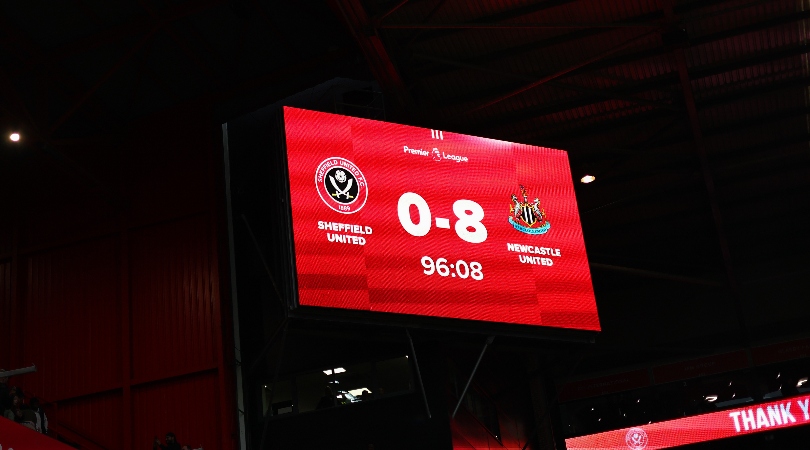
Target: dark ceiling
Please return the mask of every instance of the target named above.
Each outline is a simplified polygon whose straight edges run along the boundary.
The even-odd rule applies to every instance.
[[[595,183],[576,186],[604,331],[582,371],[597,371],[624,364],[718,351],[803,334],[810,315],[809,213],[810,209],[810,68],[807,43],[810,3],[798,0],[532,0],[350,0],[279,2],[263,0],[140,0],[136,2],[19,0],[0,4],[0,128],[23,131],[22,146],[3,141],[0,157],[0,185],[19,206],[57,201],[92,189],[96,168],[82,163],[112,146],[118,133],[137,120],[179,105],[203,105],[211,110],[211,126],[337,76],[376,81],[384,92],[389,120],[569,150],[574,175],[595,174]]]

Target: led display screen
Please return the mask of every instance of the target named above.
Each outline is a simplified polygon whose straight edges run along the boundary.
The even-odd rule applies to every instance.
[[[652,450],[668,448],[765,431],[802,425],[810,423],[810,396],[803,396],[734,409],[710,413],[634,427],[566,439],[567,450]]]
[[[284,114],[295,261],[299,306],[332,308],[588,330],[600,328],[567,154],[563,151],[447,132],[285,107]]]

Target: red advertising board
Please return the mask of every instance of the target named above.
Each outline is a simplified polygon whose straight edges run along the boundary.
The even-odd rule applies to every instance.
[[[589,330],[600,328],[567,154],[563,151],[415,127],[289,108],[284,113],[299,305]]]
[[[645,387],[650,385],[650,375],[647,368],[636,370],[599,377],[565,383],[559,386],[558,398],[559,402],[565,402],[583,398],[593,397]]]
[[[44,435],[12,421],[4,418],[0,417],[0,450],[71,450],[72,448],[60,442],[55,439]]]
[[[802,396],[777,401],[661,422],[566,439],[566,449],[573,450],[656,450],[766,431],[810,424],[810,396]]]
[[[783,342],[752,348],[751,352],[753,360],[756,365],[763,365],[795,359],[806,358],[810,355],[810,337],[803,339],[786,342]]]
[[[653,375],[656,383],[660,384],[700,377],[708,375],[721,373],[746,368],[750,366],[748,354],[746,350],[739,350],[732,352],[708,356],[706,357],[657,366],[653,368]]]

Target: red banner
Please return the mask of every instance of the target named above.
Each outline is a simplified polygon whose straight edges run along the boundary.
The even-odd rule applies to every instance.
[[[558,401],[565,402],[578,399],[603,395],[645,387],[650,385],[650,377],[647,368],[631,371],[562,384],[559,388]]]
[[[563,151],[414,127],[290,108],[284,110],[299,305],[591,330],[600,328],[567,154]]]
[[[773,344],[752,348],[752,357],[756,365],[763,365],[795,359],[805,358],[810,356],[810,338],[798,340]]]
[[[668,448],[765,431],[810,424],[810,396],[802,396],[788,399],[678,419],[584,436],[566,439],[567,450],[652,450]]]
[[[717,355],[653,367],[653,374],[656,384],[660,384],[700,377],[708,375],[726,372],[749,367],[750,365],[747,352],[743,350]]]
[[[0,418],[0,450],[72,450],[72,447],[63,444],[54,439],[37,432],[7,419]]]

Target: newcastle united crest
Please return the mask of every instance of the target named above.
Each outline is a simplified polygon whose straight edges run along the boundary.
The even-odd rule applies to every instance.
[[[364,206],[368,196],[368,190],[365,177],[356,165],[347,159],[338,157],[329,157],[318,165],[315,176],[315,183],[319,194],[324,203],[332,209],[340,213],[349,214],[357,212]]]
[[[509,223],[517,230],[524,233],[537,235],[546,233],[550,228],[550,224],[547,220],[545,212],[540,206],[540,202],[538,198],[534,198],[532,202],[529,202],[525,187],[520,185],[521,196],[523,200],[519,200],[517,195],[512,194],[511,199]]]

